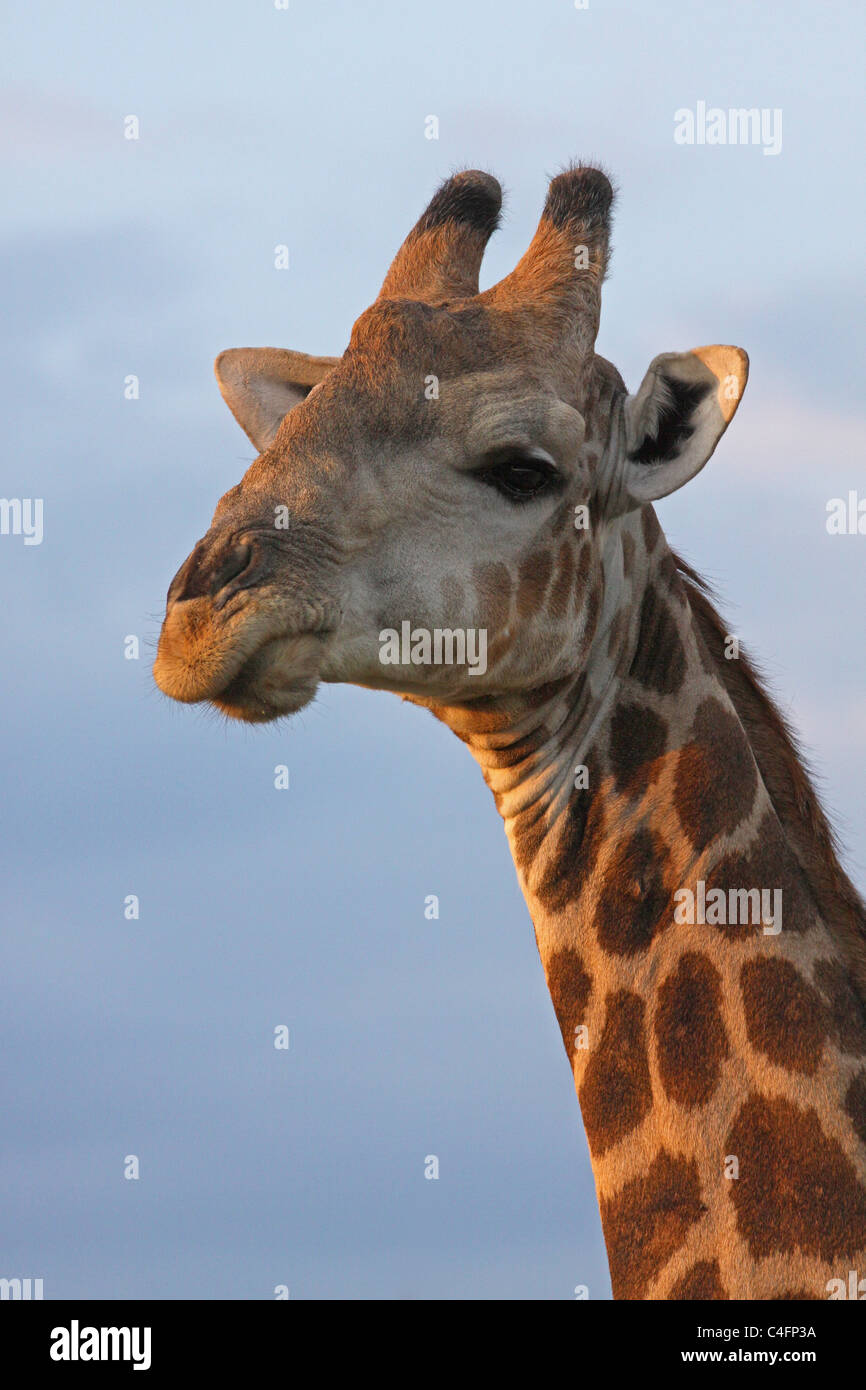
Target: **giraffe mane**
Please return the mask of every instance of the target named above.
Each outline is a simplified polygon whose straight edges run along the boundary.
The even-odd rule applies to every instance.
[[[801,867],[818,911],[841,945],[862,1003],[866,1008],[866,905],[839,862],[839,840],[828,820],[812,782],[812,774],[795,733],[766,688],[766,677],[755,663],[740,650],[739,660],[728,660],[722,655],[728,630],[714,605],[715,596],[709,583],[675,552],[674,558],[702,638],[747,735],[760,772],[776,812]]]

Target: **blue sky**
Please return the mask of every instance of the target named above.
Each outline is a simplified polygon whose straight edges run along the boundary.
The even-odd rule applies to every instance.
[[[337,354],[435,185],[456,166],[488,167],[507,185],[506,219],[484,261],[483,285],[508,272],[534,231],[549,176],[573,156],[602,159],[621,187],[599,345],[635,388],[654,354],[716,341],[740,343],[751,355],[751,380],[737,419],[703,475],[659,508],[669,539],[720,586],[730,627],[759,655],[810,751],[859,887],[866,885],[866,651],[863,596],[866,537],[826,534],[826,501],[865,487],[862,321],[862,13],[855,4],[735,3],[709,10],[670,4],[466,3],[301,6],[215,3],[25,7],[4,42],[0,140],[5,206],[0,252],[7,307],[1,351],[6,435],[2,495],[45,498],[43,545],[0,535],[3,604],[2,974],[5,986],[0,1186],[5,1194],[1,1276],[43,1277],[46,1297],[269,1298],[280,1283],[296,1298],[570,1298],[577,1283],[604,1299],[610,1292],[587,1152],[571,1079],[499,819],[474,763],[443,726],[389,696],[331,686],[291,725],[250,731],[170,704],[155,691],[149,669],[168,582],[253,453],[218,396],[211,363],[220,349],[255,343]],[[674,144],[674,111],[697,104],[782,110],[782,151]],[[290,766],[290,791],[273,790],[274,764]],[[273,269],[275,244],[290,246],[291,270]],[[125,635],[140,636],[141,660],[123,660]],[[291,1028],[289,1052],[272,1048],[275,1025]],[[140,1180],[123,1179],[125,1155],[139,1155]],[[422,914],[427,893],[441,897],[438,923]],[[141,897],[140,920],[123,919],[128,893]],[[424,1157],[439,1156],[440,1180],[424,1181]],[[140,377],[140,400],[123,400],[127,374]],[[123,139],[126,115],[139,117],[140,140]],[[439,117],[439,140],[424,138],[428,115]]]

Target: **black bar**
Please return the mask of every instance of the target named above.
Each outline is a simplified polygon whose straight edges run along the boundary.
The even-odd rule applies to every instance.
[[[526,1337],[529,1356],[547,1355],[534,1337],[539,1309],[515,1314],[509,1304],[468,1302],[470,1323],[456,1302],[426,1309],[423,1303],[401,1304],[397,1324],[388,1308],[360,1299],[361,1309],[337,1302],[296,1301],[104,1301],[6,1301],[0,1307],[0,1329],[5,1361],[19,1366],[19,1380],[34,1371],[60,1380],[68,1376],[131,1375],[134,1381],[190,1370],[223,1378],[227,1371],[281,1366],[292,1380],[310,1378],[301,1368],[303,1347],[313,1354],[313,1366],[332,1368],[342,1350],[359,1373],[364,1363],[402,1365],[401,1377],[428,1379],[439,1355],[446,1373],[454,1372],[456,1349],[447,1336],[452,1327],[469,1335],[465,1352],[489,1365],[509,1358]],[[863,1314],[827,1302],[621,1303],[574,1300],[567,1309],[549,1308],[547,1328],[558,1335],[556,1361],[571,1360],[575,1373],[600,1361],[613,1372],[663,1373],[676,1366],[700,1375],[710,1365],[737,1372],[742,1367],[761,1366],[774,1371],[808,1368],[825,1379],[855,1362],[863,1342]],[[418,1359],[412,1372],[406,1358],[413,1345]],[[106,1359],[84,1359],[94,1350]],[[402,1352],[393,1340],[398,1328]]]

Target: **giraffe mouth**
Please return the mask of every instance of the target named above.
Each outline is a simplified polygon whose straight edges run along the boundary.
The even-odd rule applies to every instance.
[[[313,700],[319,683],[324,645],[331,632],[324,630],[272,638],[267,641],[245,662],[220,693],[210,696],[210,704],[232,718],[249,723],[264,723],[296,713]]]
[[[229,614],[219,612],[203,597],[171,605],[166,613],[153,670],[156,683],[165,694],[183,703],[208,703],[233,718],[253,723],[267,722],[296,712],[314,698],[329,639],[336,628],[326,624],[325,614],[308,615],[309,625],[290,621],[282,606],[266,602],[259,605],[242,604]]]

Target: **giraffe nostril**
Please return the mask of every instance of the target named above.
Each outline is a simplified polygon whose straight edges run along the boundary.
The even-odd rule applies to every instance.
[[[237,577],[248,567],[252,554],[252,546],[246,543],[239,545],[223,557],[221,562],[216,565],[213,571],[211,582],[211,594],[215,595],[233,579]]]
[[[197,545],[174,579],[168,593],[168,602],[172,603],[203,597],[215,597],[233,580],[246,570],[252,560],[253,548],[249,543],[234,544],[222,549],[217,549],[205,540]]]

